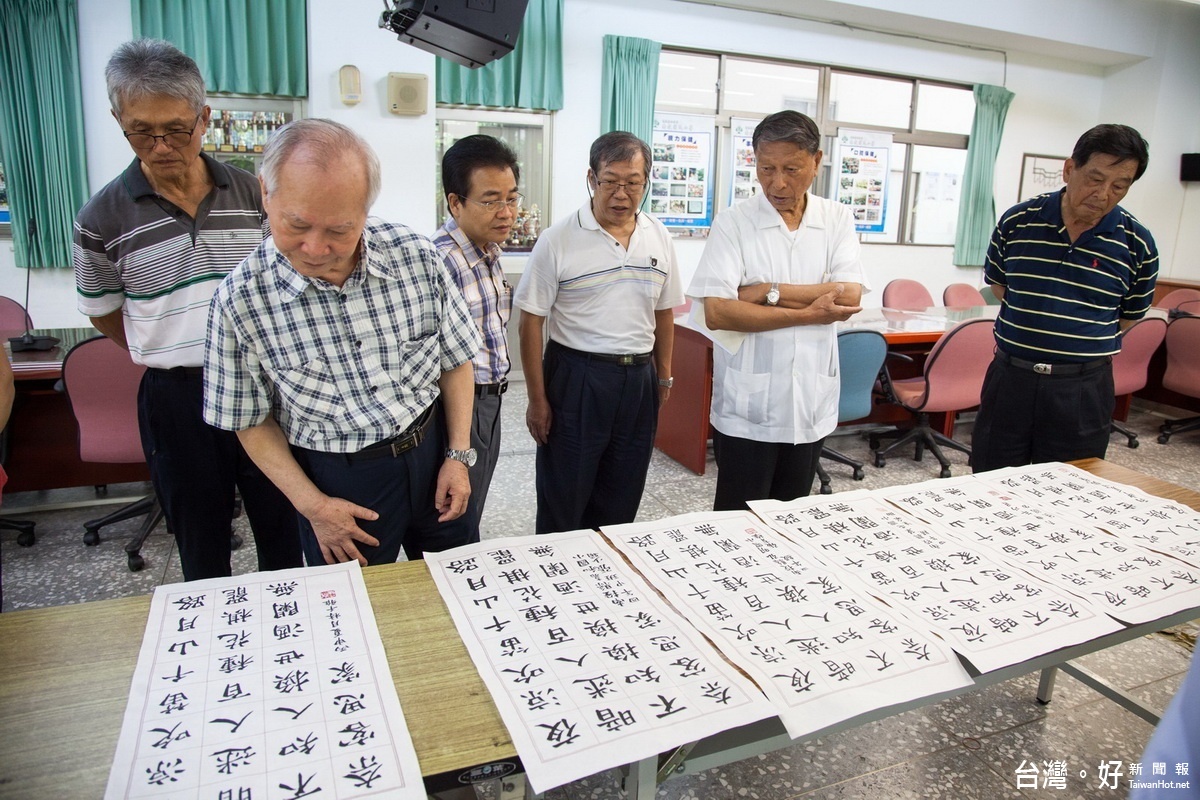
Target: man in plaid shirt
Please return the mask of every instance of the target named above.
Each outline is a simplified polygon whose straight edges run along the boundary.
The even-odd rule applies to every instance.
[[[470,360],[479,349],[479,337],[460,292],[446,274],[431,243],[404,226],[367,217],[381,185],[378,158],[361,137],[339,123],[316,119],[296,121],[281,129],[266,148],[260,179],[272,235],[222,282],[212,301],[205,357],[205,419],[216,427],[236,431],[247,452],[298,509],[308,564],[356,560],[365,565],[395,561],[402,546],[409,559],[479,540],[470,505],[469,465],[475,460],[469,437],[473,380]]]

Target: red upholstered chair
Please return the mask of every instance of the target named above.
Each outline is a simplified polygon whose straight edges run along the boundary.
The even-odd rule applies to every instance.
[[[0,331],[21,333],[33,327],[33,323],[24,307],[17,301],[5,296],[0,296]]]
[[[947,307],[960,308],[986,305],[986,301],[980,290],[970,284],[962,283],[954,283],[947,286],[943,293],[943,305]]]
[[[1146,386],[1148,366],[1151,357],[1163,341],[1167,328],[1166,320],[1156,317],[1146,317],[1132,325],[1122,336],[1120,353],[1113,357],[1112,365],[1114,382],[1114,392],[1117,397],[1132,394]],[[1114,419],[1111,423],[1111,430],[1126,436],[1130,448],[1138,447],[1138,435]]]
[[[1162,383],[1166,389],[1194,398],[1200,398],[1200,316],[1178,316],[1169,323],[1165,337],[1167,361]],[[1160,428],[1159,443],[1167,444],[1173,434],[1200,429],[1200,415],[1186,418],[1164,422]]]
[[[1176,309],[1181,303],[1200,300],[1200,290],[1185,288],[1179,288],[1171,291],[1154,303],[1155,307],[1170,309]]]
[[[929,449],[941,465],[940,477],[951,477],[950,464],[939,446],[947,446],[971,454],[969,447],[932,429],[928,414],[943,412],[952,413],[979,405],[984,376],[994,353],[993,319],[973,319],[958,324],[938,340],[927,358],[922,377],[887,381],[891,400],[917,416],[916,425],[911,429],[868,434],[869,447],[875,452],[875,466],[884,467],[888,454],[904,445],[915,443],[914,460],[921,461],[925,449]],[[882,439],[895,437],[895,441],[883,449],[878,449]]]
[[[80,458],[86,462],[127,464],[144,462],[137,416],[137,392],[145,367],[132,363],[129,353],[105,337],[99,335],[74,346],[63,360],[62,381],[79,428]],[[105,525],[145,515],[146,519],[137,534],[125,547],[130,571],[138,571],[145,565],[140,550],[146,538],[164,517],[156,495],[152,494],[107,515],[85,523],[85,545],[96,545],[100,540],[99,529]]]
[[[1193,316],[1200,316],[1200,299],[1182,302],[1173,309],[1174,315]]]
[[[909,279],[894,279],[885,286],[882,299],[882,305],[886,308],[909,310],[921,310],[935,306],[932,296],[921,282]]]

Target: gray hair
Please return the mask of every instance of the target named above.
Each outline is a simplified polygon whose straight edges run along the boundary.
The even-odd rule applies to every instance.
[[[124,43],[115,50],[108,63],[105,72],[108,95],[112,109],[120,116],[123,103],[149,96],[165,96],[177,98],[189,104],[198,115],[204,109],[206,93],[204,81],[196,62],[168,41],[144,38]]]
[[[796,145],[806,152],[814,154],[821,149],[821,135],[816,123],[808,116],[794,110],[786,110],[770,115],[763,119],[755,129],[752,136],[752,148],[756,150],[761,143],[780,142],[788,142]]]
[[[280,172],[284,165],[300,151],[304,151],[304,159],[315,164],[334,165],[341,159],[353,155],[359,158],[367,173],[368,185],[366,209],[372,208],[381,190],[381,169],[378,157],[366,140],[345,125],[326,119],[313,118],[292,121],[281,128],[265,146],[260,174],[268,193],[273,192],[278,184]]]
[[[598,177],[604,165],[618,162],[633,161],[635,155],[640,153],[643,158],[643,167],[648,173],[652,162],[650,146],[633,134],[623,131],[614,131],[604,134],[595,140],[590,148],[589,165],[593,174]]]

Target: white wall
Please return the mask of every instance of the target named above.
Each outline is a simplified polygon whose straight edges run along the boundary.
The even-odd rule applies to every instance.
[[[566,0],[564,20],[564,109],[554,119],[553,217],[557,219],[583,202],[588,147],[599,131],[602,38],[607,33],[655,38],[664,44],[814,61],[969,83],[1003,84],[1015,92],[997,162],[995,190],[997,214],[1017,200],[1022,153],[1068,154],[1079,133],[1104,120],[1138,126],[1151,143],[1151,168],[1125,202],[1155,234],[1164,253],[1162,274],[1200,280],[1200,231],[1200,188],[1178,182],[1179,153],[1200,151],[1200,101],[1193,84],[1200,71],[1200,9],[1172,1],[1102,0],[1118,10],[1124,38],[1114,37],[1114,22],[1073,15],[1072,46],[1125,48],[1109,62],[1126,65],[1105,69],[1096,59],[1079,61],[1012,50],[1006,63],[999,53],[845,28],[786,17],[664,0]],[[433,56],[400,43],[375,25],[382,6],[375,0],[309,0],[310,116],[330,116],[359,130],[380,153],[385,183],[374,212],[429,233],[435,226],[432,191],[435,184]],[[113,0],[79,0],[80,48],[90,180],[93,192],[117,174],[131,156],[107,111],[102,69],[113,48],[132,34],[128,10]],[[875,292],[864,302],[878,305],[881,287],[896,276],[921,278],[937,297],[946,283],[980,281],[979,270],[953,267],[951,248],[865,245],[864,260]],[[34,272],[31,311],[40,326],[80,325],[68,271]],[[397,118],[385,109],[388,71],[429,75],[429,115]],[[930,14],[957,26],[986,26],[995,9],[945,0],[906,3],[907,14]],[[345,63],[357,64],[363,76],[364,101],[354,108],[340,104],[336,71]],[[14,268],[10,245],[0,243],[0,293],[22,297],[25,271]],[[1006,36],[1023,23],[1031,37],[1045,35],[1044,19],[1036,14],[1005,14]],[[677,249],[687,278],[697,263],[703,242],[680,240]],[[787,0],[788,9],[827,8],[836,4],[823,0]],[[874,0],[842,0],[869,7]]]

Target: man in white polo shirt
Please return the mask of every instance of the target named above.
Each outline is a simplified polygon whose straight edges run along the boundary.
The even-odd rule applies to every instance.
[[[651,156],[649,146],[628,132],[610,132],[592,143],[587,181],[592,198],[582,208],[545,231],[534,248],[513,301],[521,311],[520,331],[523,367],[529,398],[527,425],[537,444],[537,534],[632,522],[639,507],[653,446],[659,405],[667,399],[672,382],[673,308],[684,301],[671,238],[661,222],[639,211],[647,186]],[[543,356],[542,342],[547,325],[550,339]]]

